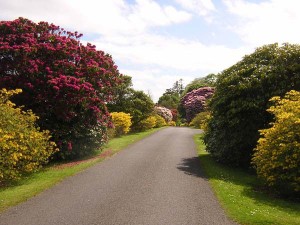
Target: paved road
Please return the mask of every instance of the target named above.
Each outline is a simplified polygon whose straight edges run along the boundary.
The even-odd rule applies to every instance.
[[[0,225],[6,225],[127,225],[185,225],[218,225],[235,224],[226,218],[210,188],[208,183],[200,168],[193,141],[192,136],[199,131],[187,128],[167,128],[156,133],[133,145],[109,159],[92,167],[77,175],[69,178],[52,188],[24,203],[10,209],[0,215]]]

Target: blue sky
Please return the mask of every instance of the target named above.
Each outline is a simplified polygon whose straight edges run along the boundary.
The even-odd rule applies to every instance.
[[[296,0],[148,0],[51,0],[44,1],[38,0],[24,1],[14,0],[0,0],[0,20],[12,20],[22,16],[36,22],[47,21],[72,31],[78,31],[84,34],[82,41],[94,43],[99,50],[103,50],[111,55],[118,66],[121,73],[132,76],[134,88],[150,93],[154,101],[158,100],[159,96],[177,80],[182,78],[185,84],[196,78],[202,77],[210,73],[218,73],[237,62],[246,54],[252,53],[259,46],[276,42],[281,43],[287,42],[294,43],[300,43],[300,16],[298,12],[300,8],[300,1]]]

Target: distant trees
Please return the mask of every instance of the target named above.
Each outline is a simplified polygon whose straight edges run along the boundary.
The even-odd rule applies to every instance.
[[[277,44],[271,44],[259,48],[253,53],[244,57],[242,60],[224,71],[220,74],[216,83],[216,90],[210,102],[211,116],[204,139],[208,150],[217,160],[228,165],[248,167],[259,137],[259,130],[268,128],[271,121],[273,121],[273,116],[266,111],[270,107],[269,99],[274,96],[284,96],[287,91],[294,90],[300,90],[300,45],[284,44],[282,47]]]
[[[124,112],[130,114],[132,123],[131,130],[134,131],[138,131],[143,128],[140,127],[140,122],[147,118],[153,113],[154,109],[154,104],[151,98],[146,94],[142,91],[137,91],[132,88],[132,84],[131,77],[125,75],[122,77],[123,83],[113,90],[116,96],[114,99],[107,104],[109,111],[114,112]]]
[[[159,99],[158,101],[158,105],[161,106],[165,107],[169,109],[177,109],[180,100],[181,94],[182,94],[184,90],[183,81],[181,78],[179,81],[177,81],[174,83],[172,88],[166,90],[163,94]]]

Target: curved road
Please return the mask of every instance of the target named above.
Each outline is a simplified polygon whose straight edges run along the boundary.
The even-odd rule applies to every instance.
[[[74,176],[67,179],[50,189],[20,205],[9,209],[0,215],[0,225],[127,225],[203,225],[225,225],[234,223],[227,219],[216,199],[206,179],[201,170],[199,161],[196,155],[195,147],[192,136],[201,131],[187,128],[166,128],[132,145],[118,154]]]

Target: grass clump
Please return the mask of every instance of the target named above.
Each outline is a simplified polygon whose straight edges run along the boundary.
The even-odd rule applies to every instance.
[[[241,224],[254,225],[293,225],[300,224],[300,203],[277,198],[268,194],[259,188],[262,185],[255,175],[248,172],[227,167],[217,163],[211,158],[210,154],[205,151],[205,146],[201,138],[201,135],[195,135],[194,140],[197,146],[197,149],[201,165],[209,179],[209,181],[218,199],[230,218]]]

